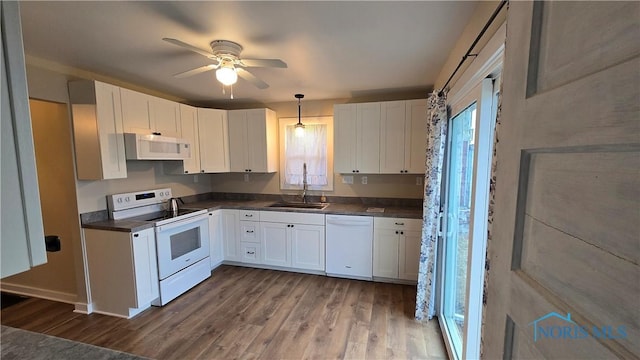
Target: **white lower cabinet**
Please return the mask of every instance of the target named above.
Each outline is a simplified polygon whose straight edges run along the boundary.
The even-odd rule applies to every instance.
[[[292,268],[325,271],[325,225],[310,225],[294,224],[290,230],[291,247],[292,247],[291,264]]]
[[[422,220],[418,219],[394,218],[381,218],[374,218],[373,266],[373,276],[383,278],[413,281],[417,281],[421,241],[421,234]]]
[[[261,248],[260,243],[246,242],[240,242],[241,251],[241,255],[240,262],[258,264],[262,263],[261,258]]]
[[[266,211],[260,211],[260,233],[262,256],[262,263],[267,265],[307,270],[324,271],[325,265],[325,247],[324,214],[312,214]]]
[[[159,288],[155,237],[154,228],[132,233],[92,229],[84,229],[84,235],[90,286],[92,309],[96,312],[120,317],[131,318],[150,306],[152,301],[156,300],[159,295]]]
[[[222,233],[224,252],[224,260],[229,261],[240,261],[241,257],[240,238],[238,234],[239,228],[239,210],[222,210],[221,215]]]
[[[210,248],[210,265],[211,269],[217,267],[224,259],[224,237],[222,219],[222,212],[225,210],[217,210],[209,212],[209,226]]]
[[[261,222],[260,227],[262,252],[263,258],[263,264],[276,266],[289,267],[291,266],[291,244],[289,232],[290,228],[290,224],[281,223]]]

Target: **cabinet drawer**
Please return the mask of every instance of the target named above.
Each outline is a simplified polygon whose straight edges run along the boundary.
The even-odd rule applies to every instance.
[[[260,211],[252,210],[239,210],[239,215],[240,213],[239,219],[241,220],[260,221]]]
[[[260,221],[273,222],[292,224],[325,225],[325,214],[309,213],[286,212],[268,211],[260,211]]]
[[[374,217],[374,228],[380,229],[407,230],[421,230],[422,226],[422,219],[395,218]]]
[[[258,264],[262,262],[261,257],[261,245],[258,243],[245,242],[241,242],[241,257],[240,261],[246,263],[254,263]]]
[[[258,243],[260,242],[259,231],[259,222],[255,221],[240,221],[240,238],[242,242],[253,242]]]

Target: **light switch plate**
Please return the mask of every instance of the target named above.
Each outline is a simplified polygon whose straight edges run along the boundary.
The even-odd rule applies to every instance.
[[[342,183],[347,184],[353,184],[354,178],[352,175],[344,175],[346,176],[342,176]]]
[[[423,184],[423,178],[419,176],[417,177],[416,178],[416,185],[418,185],[418,186]]]
[[[361,181],[362,184],[364,185],[368,184],[368,177],[366,176],[362,176]]]
[[[244,182],[249,182],[249,174],[244,174]]]

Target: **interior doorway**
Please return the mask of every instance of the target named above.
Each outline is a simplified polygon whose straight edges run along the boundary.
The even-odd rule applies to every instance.
[[[80,245],[80,235],[72,147],[72,138],[67,104],[29,99],[39,188],[44,229],[46,235],[59,235],[61,242],[61,251],[47,253],[48,263],[33,268],[28,271],[3,279],[2,290],[72,303],[76,302],[77,289],[75,253]]]

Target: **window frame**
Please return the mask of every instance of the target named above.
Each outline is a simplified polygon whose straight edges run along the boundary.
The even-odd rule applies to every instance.
[[[301,117],[301,122],[306,125],[327,125],[327,137],[326,141],[327,147],[327,185],[321,186],[309,185],[307,190],[318,191],[333,191],[334,175],[333,148],[334,141],[333,130],[333,116],[316,116],[312,117]],[[280,190],[302,190],[302,185],[291,185],[285,183],[286,153],[285,145],[286,133],[286,126],[295,125],[298,121],[297,117],[293,118],[279,118],[279,133],[280,143],[279,148]]]

